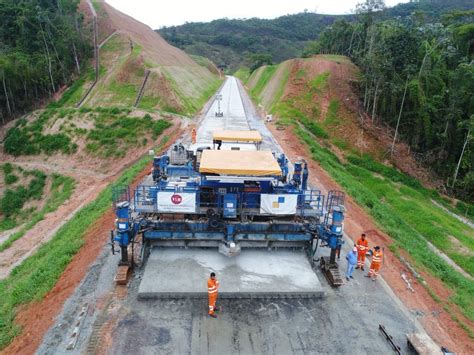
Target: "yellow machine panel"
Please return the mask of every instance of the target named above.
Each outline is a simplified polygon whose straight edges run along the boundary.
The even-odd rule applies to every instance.
[[[240,151],[208,150],[204,150],[202,154],[199,170],[200,173],[209,173],[223,175],[260,176],[281,176],[282,172],[278,163],[270,151]]]

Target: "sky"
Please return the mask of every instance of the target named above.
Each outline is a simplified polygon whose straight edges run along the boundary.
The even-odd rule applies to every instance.
[[[234,0],[228,1],[222,0],[106,0],[110,5],[155,29],[165,26],[181,25],[187,22],[206,22],[221,18],[250,18],[254,17],[265,18],[275,18],[283,15],[301,12],[305,10],[325,14],[345,14],[352,13],[356,4],[363,0]],[[393,6],[399,3],[405,3],[410,0],[385,0],[386,6]]]

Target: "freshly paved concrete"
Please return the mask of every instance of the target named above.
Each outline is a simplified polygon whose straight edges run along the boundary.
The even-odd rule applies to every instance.
[[[304,252],[300,250],[295,251],[281,250],[273,251],[244,249],[240,255],[232,257],[227,257],[221,254],[215,249],[169,249],[155,248],[151,251],[139,289],[138,294],[140,298],[196,298],[207,297],[207,282],[210,272],[216,272],[220,285],[219,298],[247,298],[320,297],[324,296],[324,290],[314,272]]]

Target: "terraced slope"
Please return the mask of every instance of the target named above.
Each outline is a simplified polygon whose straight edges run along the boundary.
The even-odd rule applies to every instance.
[[[207,61],[199,64],[183,51],[170,45],[158,34],[142,23],[118,11],[103,1],[93,1],[98,18],[98,27],[100,47],[99,53],[100,73],[98,82],[82,105],[88,107],[111,106],[129,106],[133,105],[145,76],[146,71],[151,71],[139,108],[172,112],[187,115],[192,115],[198,111],[220,84],[221,79],[216,71],[209,67]],[[94,75],[92,71],[82,77],[80,83],[73,86],[61,103],[70,106],[75,106],[93,83]],[[86,3],[82,0],[81,7],[86,15],[90,12]]]

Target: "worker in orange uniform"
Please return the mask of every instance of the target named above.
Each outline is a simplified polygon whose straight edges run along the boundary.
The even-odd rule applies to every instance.
[[[212,272],[209,279],[208,280],[207,284],[208,290],[209,316],[213,318],[217,318],[217,316],[214,312],[220,310],[216,306],[216,302],[218,294],[219,282],[216,278],[216,273]]]
[[[375,246],[373,254],[372,257],[372,261],[370,267],[369,274],[365,276],[367,277],[371,277],[374,282],[379,274],[379,271],[381,267],[382,263],[383,254],[379,246]]]
[[[197,135],[196,130],[194,127],[192,130],[192,144],[195,144],[196,142]]]
[[[356,243],[357,251],[357,264],[356,269],[362,268],[360,269],[364,272],[364,267],[366,255],[366,253],[369,249],[368,244],[368,240],[364,237],[366,237],[365,233],[362,233],[360,238],[358,239]]]

